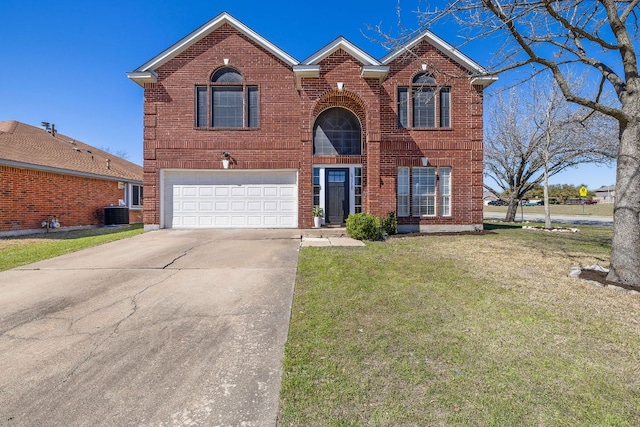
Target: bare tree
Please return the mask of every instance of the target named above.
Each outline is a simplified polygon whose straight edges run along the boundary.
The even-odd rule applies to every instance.
[[[569,101],[609,116],[618,122],[619,130],[619,146],[617,156],[616,198],[614,208],[614,227],[609,280],[633,286],[640,287],[640,79],[636,51],[639,25],[638,14],[640,0],[596,0],[592,1],[572,0],[448,0],[442,9],[421,11],[421,25],[426,28],[443,19],[453,17],[466,32],[465,41],[483,40],[484,45],[496,45],[495,62],[490,68],[494,74],[518,68],[532,75],[547,69],[551,72],[565,98]],[[592,87],[576,89],[571,87],[569,77],[586,71],[594,83]],[[612,93],[619,102],[616,106],[603,101],[607,93]]]
[[[120,150],[122,149],[115,150],[113,149],[109,146],[106,146],[100,147],[101,150],[114,155],[120,158],[127,160],[129,157],[129,153],[125,150]]]
[[[488,184],[484,184],[493,194],[509,193],[506,221],[514,221],[519,201],[529,191],[541,183],[545,190],[546,227],[551,228],[550,216],[548,210],[548,178],[568,168],[582,163],[603,162],[612,159],[615,142],[611,132],[611,122],[604,119],[601,114],[594,114],[589,108],[570,106],[552,80],[538,78],[508,91],[502,92],[495,96],[490,105],[485,133],[485,175],[497,184],[500,189],[494,189]]]

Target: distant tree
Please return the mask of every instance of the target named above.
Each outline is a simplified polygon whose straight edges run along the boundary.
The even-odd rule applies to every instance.
[[[492,180],[485,180],[485,187],[495,194],[502,192],[509,194],[507,212],[504,221],[515,221],[518,201],[537,186],[542,187],[546,206],[548,206],[548,194],[544,195],[544,189],[548,184],[548,178],[572,166],[592,162],[603,162],[609,160],[615,140],[611,135],[612,125],[600,114],[596,114],[588,109],[573,107],[565,101],[559,89],[550,80],[532,81],[498,94],[489,105],[485,133],[485,175]],[[549,211],[546,207],[547,227],[551,227]],[[493,188],[487,181],[493,181],[498,188]]]
[[[129,157],[129,153],[125,150],[114,150],[110,147],[108,146],[106,147],[100,147],[101,150],[114,155],[120,158],[127,160]]]

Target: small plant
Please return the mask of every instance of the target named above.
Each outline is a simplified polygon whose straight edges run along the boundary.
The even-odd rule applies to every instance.
[[[312,210],[312,213],[314,217],[322,217],[323,215],[323,210],[322,208],[318,206],[314,206]]]
[[[397,219],[395,212],[391,211],[387,215],[380,218],[380,224],[382,233],[388,236],[397,234],[397,228],[398,224]]]
[[[382,234],[380,226],[380,220],[378,217],[368,213],[359,213],[357,214],[350,214],[346,221],[346,229],[348,236],[358,240],[382,240]]]

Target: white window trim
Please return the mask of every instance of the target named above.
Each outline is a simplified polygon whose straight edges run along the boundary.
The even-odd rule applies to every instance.
[[[136,186],[140,187],[141,190],[144,186],[141,184],[128,183],[126,189],[125,199],[126,201],[126,206],[131,209],[143,209],[144,202],[144,198],[142,196],[142,204],[138,205],[134,205],[133,202],[133,187]]]
[[[326,207],[325,203],[326,199],[326,194],[325,190],[326,182],[325,183],[326,178],[325,171],[328,169],[348,169],[349,193],[349,214],[355,213],[355,169],[359,168],[363,171],[363,166],[360,164],[314,164],[312,168],[319,168],[319,177],[320,189],[319,193],[320,201],[320,207],[326,212]]]
[[[406,218],[410,217],[417,218],[432,218],[436,217],[447,218],[452,216],[452,206],[453,188],[451,176],[452,176],[452,166],[430,166],[426,167],[422,166],[398,166],[397,170],[396,195],[396,204],[397,214],[399,218]],[[434,170],[436,181],[433,194],[428,194],[424,197],[433,197],[434,209],[432,214],[416,214],[414,210],[414,169],[430,169]],[[406,170],[408,174],[409,198],[408,214],[401,214],[399,211],[399,178],[401,170]],[[449,191],[447,195],[442,194],[442,186],[443,186],[441,173],[442,169],[448,169],[448,183]],[[444,197],[448,197],[448,213],[443,215],[442,211]]]

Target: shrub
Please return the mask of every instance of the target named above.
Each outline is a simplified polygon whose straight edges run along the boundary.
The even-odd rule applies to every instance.
[[[360,240],[379,240],[382,238],[382,234],[380,226],[380,219],[372,214],[366,213],[359,213],[357,214],[350,214],[346,221],[346,230],[349,237]]]
[[[389,236],[397,234],[397,226],[398,224],[395,212],[391,211],[387,215],[380,218],[380,223],[381,231],[383,235],[385,234]]]

